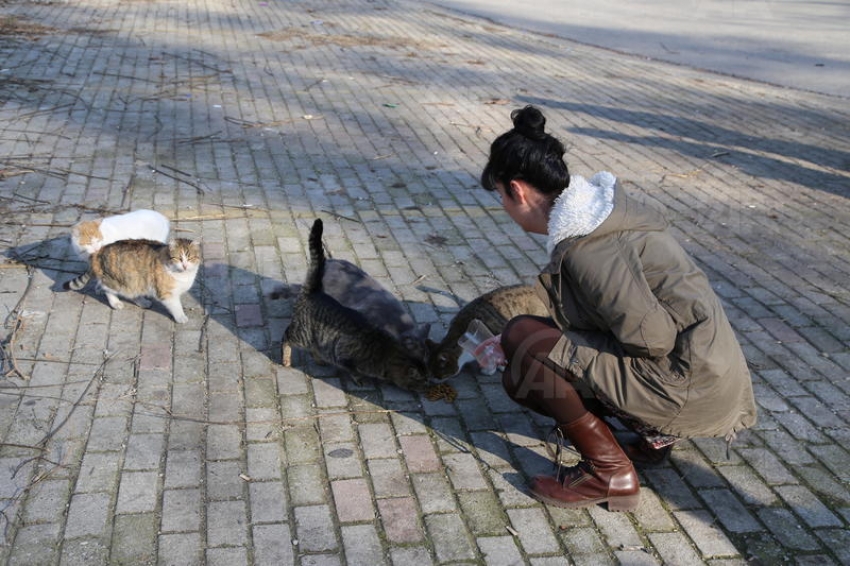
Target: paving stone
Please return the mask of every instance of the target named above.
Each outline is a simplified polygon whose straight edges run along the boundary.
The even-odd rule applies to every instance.
[[[357,427],[357,431],[360,439],[360,445],[363,451],[364,457],[368,459],[383,458],[388,458],[396,456],[397,447],[394,441],[394,435],[389,424],[383,423],[374,423],[372,424],[362,424]]]
[[[258,565],[267,565],[272,566],[295,563],[295,554],[291,542],[291,538],[288,526],[284,524],[270,524],[266,525],[257,525],[253,527],[254,557],[254,563]]]
[[[458,514],[434,514],[425,516],[425,524],[429,539],[433,542],[435,551],[438,561],[443,562],[469,560],[475,556],[474,546]]]
[[[320,420],[320,427],[322,439],[324,444],[352,442],[355,438],[353,424],[349,415],[345,414],[326,414]]]
[[[97,539],[81,538],[63,542],[60,558],[60,563],[75,566],[96,566],[109,564],[109,547]]]
[[[614,564],[607,551],[607,547],[601,539],[600,534],[595,530],[591,528],[566,528],[562,534],[562,539],[571,559],[577,564]]]
[[[201,527],[202,497],[200,490],[196,489],[182,489],[178,490],[166,490],[163,494],[161,532],[174,532],[199,531]]]
[[[158,469],[163,455],[163,449],[165,441],[164,436],[157,434],[134,434],[129,437],[126,454],[123,467],[124,470],[147,470]]]
[[[429,437],[425,435],[402,436],[399,439],[409,471],[412,473],[418,473],[433,472],[438,470],[442,467]]]
[[[223,546],[245,546],[248,537],[245,501],[212,501],[207,504],[206,508],[207,526],[206,524],[208,544],[212,547]]]
[[[700,491],[700,495],[706,502],[709,508],[714,512],[725,528],[734,533],[762,531],[762,527],[730,490],[720,490],[706,489]]]
[[[697,565],[705,563],[691,546],[687,538],[682,533],[674,532],[660,532],[658,533],[650,533],[648,537],[663,563],[690,565]]]
[[[156,517],[154,513],[123,515],[116,516],[111,546],[110,561],[115,564],[128,564],[151,563],[155,561],[157,553],[156,547],[157,535]]]
[[[247,446],[247,468],[248,476],[254,480],[279,480],[281,477],[281,447],[276,443],[252,443]]]
[[[158,497],[159,472],[125,472],[121,476],[116,507],[116,513],[142,513],[155,511]]]
[[[560,548],[557,539],[552,533],[544,512],[540,509],[508,509],[507,513],[512,527],[517,533],[518,538],[525,552],[532,554],[540,554],[558,552]]]
[[[279,413],[277,409],[273,408],[247,408],[245,419],[248,424],[246,432],[246,437],[249,442],[260,442],[277,440],[278,435],[276,428],[279,422]]]
[[[567,557],[561,556],[550,556],[548,557],[533,557],[529,559],[529,563],[533,566],[563,566],[568,564]]]
[[[372,488],[377,498],[405,496],[410,494],[410,486],[405,472],[402,467],[401,463],[396,459],[377,459],[367,461],[372,484]]]
[[[202,564],[204,554],[202,548],[201,534],[197,532],[192,533],[160,534],[158,540],[158,563],[168,566],[176,566],[192,564]]]
[[[252,481],[249,485],[249,489],[251,501],[251,519],[254,524],[262,523],[285,522],[288,518],[288,507],[286,494],[282,483],[278,481],[260,482]]]
[[[342,539],[346,557],[347,560],[355,564],[381,564],[385,563],[382,545],[379,537],[374,525],[368,524],[362,525],[346,525],[341,528]]]
[[[498,566],[508,566],[521,564],[523,560],[519,550],[512,536],[490,536],[488,537],[477,537],[476,542],[482,553],[483,557],[487,564]]]
[[[90,535],[98,536],[104,533],[110,519],[111,503],[111,496],[107,493],[94,493],[90,494],[79,494],[71,497],[64,537],[68,539]]]
[[[336,506],[336,515],[340,522],[371,521],[375,516],[375,511],[372,502],[372,497],[365,478],[338,480],[331,482],[331,488]]]
[[[249,563],[246,548],[236,547],[238,548],[210,548],[206,550],[206,554],[205,564],[209,566],[235,566],[248,565]]]
[[[306,506],[295,507],[295,518],[296,536],[300,550],[307,552],[325,552],[334,550],[338,548],[337,538],[333,526],[329,507],[324,505]]]
[[[123,445],[126,440],[124,433],[126,429],[128,421],[127,417],[103,417],[94,419],[91,429],[87,450],[95,451],[115,451],[123,449]]]
[[[842,525],[842,521],[835,515],[810,491],[801,486],[778,486],[776,490],[784,501],[796,514],[800,516],[807,525],[813,528],[822,527],[837,527]]]
[[[210,425],[207,431],[207,458],[215,460],[223,460],[241,457],[242,452],[242,432],[239,426],[235,425]]]
[[[287,467],[287,472],[289,491],[293,505],[305,505],[322,503],[327,501],[327,483],[323,473],[317,465],[300,465]]]
[[[707,558],[733,555],[737,554],[735,548],[727,537],[711,521],[707,521],[708,513],[701,511],[679,511],[674,514],[690,538],[695,541],[700,552]]]
[[[455,489],[459,491],[470,490],[480,490],[489,488],[479,468],[476,460],[472,454],[449,454],[443,456],[443,461],[450,479]]]
[[[454,512],[457,508],[451,488],[451,487],[444,475],[436,473],[434,474],[418,474],[411,477],[412,483],[414,487],[414,491],[424,514],[443,512]]]
[[[307,555],[303,557],[302,562],[303,566],[338,566],[342,564],[342,560],[338,554],[317,554],[315,555]]]
[[[54,562],[58,556],[61,536],[59,523],[43,523],[23,526],[18,530],[14,546],[9,549],[9,563],[37,566]]]
[[[63,514],[70,496],[70,486],[68,480],[58,480],[40,482],[31,489],[24,510],[23,518],[28,523],[48,522]]]
[[[388,540],[393,544],[408,544],[421,542],[424,536],[423,529],[417,517],[416,501],[411,496],[402,498],[382,499],[377,502],[379,515]]]
[[[200,484],[202,475],[202,471],[201,456],[199,450],[184,450],[172,450],[167,453],[166,468],[166,472],[164,482],[164,487],[169,488],[194,487]]]

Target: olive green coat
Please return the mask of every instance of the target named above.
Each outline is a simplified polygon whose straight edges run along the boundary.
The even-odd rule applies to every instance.
[[[601,393],[622,410],[664,433],[684,438],[724,436],[730,438],[738,431],[753,426],[757,418],[751,379],[743,353],[721,305],[706,276],[667,230],[667,224],[659,212],[634,200],[616,186],[612,213],[589,234],[560,241],[552,252],[550,264],[540,273],[538,291],[564,335],[550,354],[550,359],[586,380],[597,394]]]

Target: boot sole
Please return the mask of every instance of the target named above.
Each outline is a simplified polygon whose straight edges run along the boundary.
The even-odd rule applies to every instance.
[[[625,496],[619,496],[607,498],[589,499],[572,502],[551,498],[531,491],[530,494],[537,500],[546,504],[558,507],[574,509],[590,507],[607,503],[607,507],[609,511],[618,512],[630,512],[635,510],[638,506],[640,499],[640,494]]]

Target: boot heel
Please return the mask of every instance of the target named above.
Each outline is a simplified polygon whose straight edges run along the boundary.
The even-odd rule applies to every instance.
[[[638,506],[640,499],[640,494],[625,496],[618,496],[609,498],[607,502],[608,511],[623,512],[634,511]]]

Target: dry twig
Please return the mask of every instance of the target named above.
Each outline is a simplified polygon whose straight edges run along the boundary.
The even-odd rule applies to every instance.
[[[69,421],[75,409],[79,406],[91,387],[95,380],[103,380],[106,364],[118,354],[116,353],[105,355],[103,360],[96,370],[79,396],[63,419],[36,444],[39,446],[46,446],[47,442]]]

